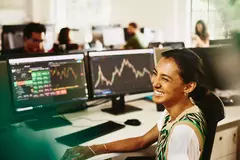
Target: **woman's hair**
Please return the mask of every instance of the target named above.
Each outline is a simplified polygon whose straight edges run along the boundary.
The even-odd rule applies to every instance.
[[[199,36],[201,39],[205,41],[207,39],[208,35],[207,27],[203,20],[198,20],[200,21],[197,21],[195,28],[195,34]],[[202,26],[202,31],[200,32],[198,31],[197,26],[199,24],[203,25]]]
[[[170,50],[162,53],[162,57],[167,58],[173,58],[178,67],[180,71],[179,76],[180,74],[180,76],[184,82],[184,83],[195,82],[197,83],[196,87],[190,94],[189,92],[189,97],[190,97],[195,101],[199,101],[203,99],[206,95],[208,91],[208,90],[205,84],[204,72],[204,68],[202,60],[199,56],[190,50],[188,49],[173,49],[175,50]]]
[[[69,34],[70,30],[67,26],[66,28],[62,28],[59,33],[58,38],[59,45],[60,44],[69,44],[70,42],[70,38]]]

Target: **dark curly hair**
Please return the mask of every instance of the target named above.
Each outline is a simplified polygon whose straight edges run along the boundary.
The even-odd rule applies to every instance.
[[[24,31],[24,38],[28,38],[28,39],[32,37],[32,33],[34,32],[41,33],[43,32],[46,33],[46,28],[43,24],[32,22],[30,23],[29,23],[25,26]]]

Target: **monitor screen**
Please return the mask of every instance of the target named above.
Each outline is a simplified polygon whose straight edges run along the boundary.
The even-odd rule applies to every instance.
[[[105,46],[116,45],[123,45],[125,44],[124,29],[120,27],[116,27],[112,28],[109,28],[103,29],[103,41]]]
[[[151,77],[152,71],[154,67],[154,51],[151,49],[143,49],[139,50],[127,50],[111,51],[93,52],[89,52],[91,73],[92,83],[93,97],[100,97],[105,96],[120,95],[143,92],[152,91]]]
[[[9,66],[10,78],[12,88],[12,92],[13,102],[15,109],[18,112],[30,110],[37,108],[42,108],[56,104],[80,100],[86,100],[88,97],[88,93],[85,73],[84,62],[84,54],[73,54],[71,55],[43,56],[39,57],[16,58],[8,59]]]

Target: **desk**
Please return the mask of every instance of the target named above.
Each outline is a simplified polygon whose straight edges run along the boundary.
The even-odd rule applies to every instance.
[[[41,131],[37,131],[37,132],[27,128],[24,124],[21,124],[22,127],[18,127],[12,131],[23,137],[23,139],[19,140],[23,144],[24,144],[24,137],[28,136],[28,140],[34,135],[34,139],[39,138],[38,142],[39,141],[44,142],[41,146],[46,146],[44,152],[47,150],[50,151],[51,158],[47,158],[50,160],[56,159],[60,159],[65,151],[69,147],[62,144],[56,142],[54,138],[61,136],[81,130],[110,120],[123,124],[127,119],[137,118],[143,123],[139,126],[127,126],[122,129],[112,133],[98,138],[87,142],[81,145],[90,145],[110,142],[113,141],[133,137],[140,136],[144,134],[152,128],[156,124],[162,113],[156,111],[156,105],[151,102],[143,100],[139,100],[128,103],[129,104],[143,109],[144,110],[116,116],[105,113],[100,111],[102,108],[109,107],[110,103],[88,109],[83,111],[70,114],[65,114],[65,117],[70,120],[73,124],[73,126],[68,126],[46,130]],[[219,123],[218,126],[219,130],[216,131],[220,132],[232,125],[236,126],[239,125],[240,117],[240,106],[233,107],[225,107],[226,118]],[[115,153],[110,154],[106,154],[93,157],[88,160],[98,160],[116,157],[116,159],[122,159],[127,154]],[[142,152],[148,154],[152,154],[153,149],[151,148]],[[5,133],[0,132],[0,137],[2,137]],[[11,146],[6,147],[6,149],[11,148]],[[9,136],[10,131],[6,132]],[[39,151],[38,154],[44,154]],[[11,142],[14,144],[17,142]],[[130,154],[135,154],[134,152]]]

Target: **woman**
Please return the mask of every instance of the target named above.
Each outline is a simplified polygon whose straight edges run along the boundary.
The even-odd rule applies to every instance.
[[[59,33],[58,38],[58,43],[54,43],[53,48],[48,52],[62,52],[66,50],[68,51],[69,50],[75,50],[79,49],[79,45],[74,43],[71,43],[70,32],[72,31],[67,27],[63,28],[62,28]]]
[[[208,35],[206,24],[201,20],[200,20],[196,23],[195,30],[195,36],[193,36],[193,40],[195,44],[196,47],[208,47],[209,45],[209,33]]]
[[[152,81],[153,88],[154,90],[153,101],[158,104],[163,104],[165,108],[163,115],[155,126],[148,132],[144,135],[139,137],[126,139],[109,143],[84,147],[80,146],[77,146],[67,150],[62,159],[64,160],[68,160],[76,158],[82,159],[86,159],[95,155],[106,153],[119,152],[128,152],[137,151],[148,147],[158,141],[156,152],[156,159],[160,160],[164,159],[173,160],[177,159],[186,160],[197,160],[201,158],[206,135],[206,124],[202,113],[194,103],[194,101],[198,101],[205,97],[207,90],[203,85],[204,72],[201,59],[194,53],[186,49],[177,49],[163,52],[162,56],[153,72]]]

